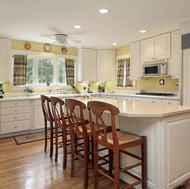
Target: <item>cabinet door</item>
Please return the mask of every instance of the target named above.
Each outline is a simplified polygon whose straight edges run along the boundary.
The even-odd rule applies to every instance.
[[[106,50],[97,50],[97,81],[107,81],[108,75],[108,51]]]
[[[142,62],[146,62],[153,61],[154,59],[154,38],[150,38],[142,40],[141,41],[141,60]]]
[[[180,78],[181,68],[181,40],[180,31],[178,30],[171,33],[172,37],[171,48],[172,48],[171,51],[171,58],[168,63],[169,63],[169,67],[168,71],[170,75],[171,75],[173,79],[175,78],[179,79]]]
[[[172,104],[179,105],[179,100],[175,99],[162,99],[162,104]]]
[[[165,59],[170,58],[170,45],[171,47],[170,40],[171,42],[170,37],[170,33],[165,33],[167,34],[163,34],[155,37],[155,59]]]
[[[97,50],[97,81],[115,81],[115,66],[116,68],[115,61],[115,50]]]
[[[10,71],[9,66],[11,62],[11,40],[6,38],[0,38],[0,81],[9,81],[9,75]]]
[[[96,59],[96,50],[92,49],[79,49],[78,52],[78,81],[96,81],[97,72]]]
[[[182,78],[183,76],[182,83],[182,87],[183,85],[182,92],[182,105],[189,106],[190,106],[190,86],[189,88],[190,84],[190,49],[186,49],[188,50],[183,50],[183,69]]]
[[[130,79],[133,80],[139,80],[141,75],[141,69],[140,54],[140,43],[139,41],[137,42],[131,43],[130,46]]]
[[[44,128],[44,115],[43,117],[42,107],[40,106],[34,106],[34,129],[37,129]]]

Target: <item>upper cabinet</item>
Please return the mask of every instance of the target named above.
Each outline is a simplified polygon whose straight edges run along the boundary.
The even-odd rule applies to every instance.
[[[141,62],[148,62],[161,59],[165,59],[170,58],[171,55],[170,51],[171,41],[170,37],[170,33],[165,33],[167,34],[164,34],[150,38],[142,40],[141,41]]]
[[[78,81],[96,81],[97,70],[96,59],[96,50],[92,49],[78,49]]]
[[[116,60],[116,55],[115,50],[97,50],[97,81],[115,81],[115,77],[116,73],[115,74]]]
[[[130,79],[133,80],[139,80],[141,75],[141,68],[140,53],[140,41],[136,41],[138,42],[134,42],[130,44]]]
[[[7,38],[1,38],[0,36],[0,81],[9,81],[9,75],[10,69],[9,69],[11,61],[11,40]]]
[[[116,53],[115,55],[115,50],[104,50],[86,49],[78,49],[78,81],[115,81],[115,67],[116,67],[115,63]]]

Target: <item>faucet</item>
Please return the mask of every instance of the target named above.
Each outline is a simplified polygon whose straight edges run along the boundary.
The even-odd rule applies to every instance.
[[[49,89],[49,94],[52,94],[52,89]]]

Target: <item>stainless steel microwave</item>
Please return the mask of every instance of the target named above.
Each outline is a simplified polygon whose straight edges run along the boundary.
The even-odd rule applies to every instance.
[[[167,75],[167,63],[165,62],[163,63],[159,63],[147,64],[143,64],[142,69],[142,76],[151,76],[149,77],[154,76],[160,76]]]

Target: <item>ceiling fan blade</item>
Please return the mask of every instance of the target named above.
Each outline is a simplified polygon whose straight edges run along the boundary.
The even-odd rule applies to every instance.
[[[79,40],[68,40],[68,43],[83,43]]]

